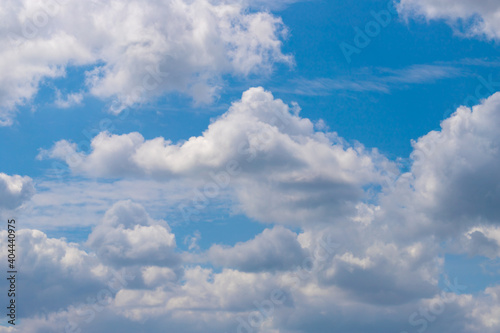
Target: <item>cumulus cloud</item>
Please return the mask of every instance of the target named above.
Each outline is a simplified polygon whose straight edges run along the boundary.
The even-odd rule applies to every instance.
[[[497,259],[500,247],[499,133],[500,93],[470,109],[463,107],[442,123],[440,131],[433,131],[413,142],[413,165],[404,175],[382,155],[357,143],[348,144],[334,132],[317,131],[326,127],[300,116],[300,107],[286,104],[261,88],[251,88],[201,135],[176,143],[162,137],[147,140],[139,133],[118,135],[102,132],[93,139],[90,154],[82,153],[76,144],[62,140],[38,156],[63,160],[76,176],[105,179],[101,181],[82,179],[65,183],[44,182],[42,192],[35,196],[30,223],[45,224],[50,217],[59,216],[58,224],[78,221],[85,225],[95,224],[86,242],[80,245],[53,238],[38,230],[19,230],[19,281],[22,328],[0,328],[0,332],[25,332],[85,331],[156,332],[167,327],[173,332],[263,332],[304,333],[336,330],[351,332],[413,330],[498,333],[500,286],[494,285],[474,295],[452,285],[441,291],[439,281],[444,272],[443,251],[458,251]],[[0,53],[0,68],[9,69],[0,80],[3,124],[10,122],[13,109],[36,95],[41,80],[63,76],[68,66],[86,66],[86,93],[115,101],[110,109],[118,114],[123,108],[170,91],[186,92],[199,102],[208,102],[217,92],[223,74],[243,75],[269,71],[275,61],[290,62],[290,58],[282,54],[280,38],[284,30],[281,20],[264,11],[246,11],[247,5],[259,9],[263,2],[216,2],[205,0],[122,1],[56,2],[47,24],[41,24],[41,2],[23,0],[0,7],[5,46]],[[236,196],[233,209],[259,221],[277,224],[248,240],[231,246],[215,245],[200,254],[197,244],[201,234],[185,237],[188,253],[178,253],[175,235],[163,217],[172,213],[172,203],[187,198],[190,186],[200,188],[191,204],[197,209],[206,198],[226,200],[225,190]],[[420,1],[402,0],[399,10],[420,12],[430,18],[468,18],[468,2]],[[0,208],[15,209],[30,199],[34,192],[31,178],[0,174]],[[496,25],[491,18],[497,7],[493,2],[479,2],[475,11],[483,19],[468,31],[497,39]],[[63,107],[82,102],[81,95],[56,96],[56,105]],[[423,80],[420,68],[404,73],[408,83]],[[6,247],[6,231],[0,232],[0,246]],[[29,24],[36,28],[28,38],[23,37]],[[294,2],[285,0],[268,2],[272,6]],[[88,217],[107,211],[100,220]],[[141,203],[121,199],[130,196]]]
[[[95,250],[104,267],[133,267],[141,279],[119,291],[107,307],[88,327],[95,333],[117,323],[123,323],[125,332],[169,326],[174,331],[234,331],[246,325],[256,331],[309,332],[312,327],[364,332],[375,329],[385,331],[399,327],[404,331],[418,330],[425,326],[427,331],[498,332],[498,286],[492,286],[480,293],[470,294],[464,286],[448,285],[441,291],[439,282],[446,273],[443,253],[452,251],[497,258],[500,244],[498,229],[499,210],[498,164],[500,94],[496,94],[471,109],[463,107],[443,122],[439,131],[433,131],[415,141],[410,170],[400,175],[394,165],[382,156],[359,145],[349,145],[334,133],[317,132],[310,120],[301,117],[298,106],[288,106],[261,88],[253,88],[244,93],[241,100],[233,103],[229,111],[214,121],[202,135],[176,144],[162,138],[146,140],[138,133],[119,135],[101,133],[92,141],[92,152],[83,155],[72,142],[62,141],[40,155],[64,160],[75,174],[103,178],[153,178],[168,186],[172,180],[193,182],[198,185],[214,184],[222,190],[230,188],[238,196],[237,208],[260,221],[300,227],[301,232],[294,232],[282,226],[275,226],[247,241],[231,246],[214,245],[203,253],[183,253],[184,263],[176,262],[174,236],[164,221],[151,219],[143,208],[130,202],[119,202],[109,210],[90,236],[87,245]],[[282,290],[288,301],[274,306],[272,315],[262,317],[256,325],[254,312],[268,302],[274,289]],[[210,267],[192,266],[200,261]],[[53,319],[37,325],[53,325]],[[53,316],[68,317],[63,311]],[[148,262],[151,257],[162,259]]]
[[[4,173],[0,173],[0,208],[13,209],[18,207],[25,202],[31,198],[35,192],[34,184],[31,178],[26,176],[22,176],[16,175],[10,176]]]
[[[226,270],[220,273],[215,273],[210,270],[196,267],[186,270],[185,281],[182,285],[178,283],[173,290],[164,289],[165,282],[158,288],[137,289],[131,288],[123,288],[114,295],[112,299],[104,305],[96,304],[93,308],[89,306],[71,306],[67,308],[49,312],[44,316],[26,318],[22,323],[22,332],[67,331],[75,331],[80,330],[102,333],[109,331],[110,327],[117,328],[122,332],[137,332],[143,330],[155,331],[168,326],[173,332],[198,332],[202,329],[209,331],[236,331],[239,324],[238,317],[246,316],[256,308],[255,300],[266,300],[270,298],[277,285],[272,275],[244,273],[231,270]],[[282,293],[278,296],[282,307],[281,299],[286,300],[287,295]],[[82,315],[82,311],[88,312]],[[93,315],[89,316],[90,311]]]
[[[360,300],[364,303],[381,304],[403,304],[423,298],[430,297],[439,291],[437,287],[437,277],[442,270],[442,260],[436,259],[434,249],[424,249],[424,243],[416,243],[409,246],[399,246],[393,243],[387,243],[377,242],[366,249],[362,256],[357,257],[350,252],[345,252],[341,255],[336,255],[333,259],[331,265],[324,271],[323,283],[334,285],[341,288],[353,298]]]
[[[155,264],[160,266],[174,265],[179,262],[177,256],[174,251],[176,246],[175,238],[166,222],[162,220],[155,220],[151,218],[143,207],[130,201],[123,201],[117,203],[107,211],[101,223],[97,225],[89,236],[87,243],[89,247],[96,251],[97,255],[104,261],[112,265],[130,265],[139,264],[143,265],[147,264],[151,265]]]
[[[27,103],[36,95],[41,82],[47,79],[63,77],[68,67],[81,68],[86,71],[86,80],[81,83],[90,94],[113,102],[109,110],[117,114],[125,108],[171,91],[178,91],[192,96],[196,102],[209,103],[222,85],[221,76],[227,74],[244,75],[269,72],[275,62],[292,63],[292,58],[281,52],[281,39],[287,33],[280,19],[265,11],[248,11],[245,2],[229,2],[166,0],[150,1],[146,3],[134,0],[81,2],[70,0],[58,0],[42,2],[32,0],[12,1],[2,1],[0,37],[3,46],[0,55],[0,69],[3,74],[0,80],[0,124],[7,125],[11,123],[16,106]],[[80,96],[74,95],[67,101],[80,101]]]
[[[83,323],[87,324],[92,321],[111,304],[115,296],[122,288],[129,287],[152,286],[160,283],[162,287],[179,279],[180,269],[147,265],[156,263],[163,264],[177,262],[171,249],[175,246],[174,236],[164,221],[152,220],[140,205],[126,201],[117,203],[107,211],[102,222],[89,237],[88,243],[94,251],[85,250],[82,245],[68,242],[64,239],[49,238],[46,234],[38,230],[22,229],[16,231],[16,270],[22,272],[22,278],[17,280],[17,290],[21,290],[16,299],[23,307],[19,316],[27,319],[26,326],[23,321],[23,332],[39,332],[44,329],[52,329],[74,331]],[[0,246],[7,248],[7,231],[1,231]],[[128,267],[133,260],[139,268]],[[153,260],[145,257],[154,253]],[[109,239],[103,240],[103,232]],[[133,236],[126,231],[134,231]],[[120,252],[113,252],[118,247]]]
[[[413,163],[410,172],[401,176],[386,200],[382,200],[384,208],[381,213],[387,212],[393,218],[409,222],[400,225],[413,229],[412,235],[417,230],[443,236],[456,236],[479,224],[498,224],[500,220],[500,174],[497,169],[500,162],[500,137],[496,128],[500,121],[500,94],[497,93],[473,108],[461,107],[451,116],[442,122],[440,131],[432,131],[413,143],[414,150],[412,154]],[[401,219],[402,215],[411,217]]]
[[[465,232],[457,238],[455,246],[452,249],[457,253],[465,253],[471,256],[482,256],[487,257],[493,260],[496,258],[500,257],[500,228],[496,226],[487,226],[481,225],[479,226],[475,226]]]
[[[417,235],[412,235],[411,240],[401,240],[384,226],[387,221],[376,219],[369,225],[347,220],[328,225],[324,225],[319,229],[317,224],[309,226],[298,236],[301,246],[307,249],[308,255],[301,263],[298,270],[294,268],[291,272],[301,278],[298,284],[302,287],[313,285],[318,288],[333,289],[340,288],[344,297],[352,301],[384,307],[411,303],[426,297],[430,297],[439,291],[438,284],[438,277],[443,271],[444,260],[439,256],[440,247],[431,236],[421,237]]]
[[[428,311],[433,318],[439,316],[439,321],[427,321],[428,332],[439,332],[448,327],[456,328],[460,332],[484,331],[493,333],[499,327],[495,321],[497,290],[494,286],[477,297],[463,293],[465,289],[447,290],[449,295],[442,296],[436,284],[442,262],[436,262],[436,243],[417,243],[405,246],[382,242],[391,235],[379,229],[376,219],[370,223],[353,222],[338,230],[329,226],[297,234],[282,227],[268,229],[253,239],[230,248],[213,247],[213,261],[225,266],[220,272],[198,266],[185,268],[181,280],[175,267],[163,266],[164,262],[149,262],[140,256],[149,252],[149,243],[145,252],[136,244],[126,243],[127,235],[121,231],[143,226],[160,225],[167,230],[163,221],[152,220],[141,206],[126,201],[119,202],[109,209],[102,221],[94,230],[97,236],[105,235],[108,239],[93,243],[91,234],[88,244],[93,248],[111,245],[121,246],[120,254],[111,256],[89,253],[66,241],[47,238],[43,233],[34,230],[24,231],[21,239],[25,240],[22,269],[34,280],[33,286],[44,286],[47,293],[38,293],[40,304],[56,293],[60,308],[46,308],[42,316],[36,304],[23,320],[22,332],[37,332],[79,329],[104,333],[114,326],[124,332],[135,332],[145,329],[152,331],[167,326],[174,332],[199,332],[200,328],[210,331],[245,331],[245,327],[258,331],[309,332],[312,324],[317,328],[342,329],[348,326],[350,332],[363,332],[370,328],[384,329],[398,327],[402,330],[409,326],[408,317],[417,312],[417,319],[424,320],[423,311]],[[129,266],[133,259],[138,282],[122,278],[127,282],[111,289],[106,283],[123,268]],[[148,232],[148,241],[159,249],[155,256],[162,255],[163,240],[158,243]],[[98,300],[102,290],[106,290],[107,299]],[[274,302],[276,293],[280,295],[280,302]],[[81,303],[90,295],[89,305]],[[279,257],[288,265],[284,267],[279,261]],[[359,319],[360,310],[366,315]],[[444,303],[446,313],[440,310]],[[411,325],[410,330],[421,326]],[[457,291],[464,295],[452,295]],[[334,234],[335,238],[324,234]]]
[[[228,112],[215,120],[201,136],[191,138],[184,142],[174,143],[161,137],[146,141],[139,133],[116,135],[102,132],[92,140],[92,151],[87,155],[79,152],[76,144],[64,140],[57,142],[50,150],[41,150],[40,158],[52,158],[64,160],[75,173],[93,177],[152,177],[165,180],[187,177],[205,180],[207,196],[228,187],[234,188],[245,212],[252,217],[269,222],[295,223],[299,224],[309,220],[320,220],[332,212],[340,216],[354,210],[354,202],[363,195],[362,187],[391,181],[398,173],[397,168],[375,150],[367,150],[360,144],[353,146],[347,144],[334,133],[317,132],[310,120],[299,116],[299,109],[297,105],[290,107],[262,88],[251,88],[243,94],[242,99],[232,105]]]
[[[24,316],[29,316],[54,311],[62,307],[66,307],[75,302],[84,302],[89,293],[96,292],[105,285],[105,279],[111,276],[105,268],[99,266],[99,261],[93,256],[80,249],[77,244],[68,243],[63,240],[48,238],[42,231],[24,229],[17,231],[16,236],[17,265],[16,270],[23,273],[17,284],[19,292],[17,301],[23,305]],[[0,241],[2,248],[7,248],[7,232],[2,230]]]
[[[409,326],[408,317],[415,313],[420,320],[427,318],[418,313],[425,313],[440,320],[427,321],[428,332],[440,332],[445,328],[454,327],[460,332],[484,331],[493,333],[498,326],[496,319],[498,295],[498,287],[491,287],[476,298],[469,294],[453,294],[454,289],[405,304],[378,304],[374,306],[361,299],[354,299],[343,286],[317,284],[315,271],[311,271],[310,276],[299,275],[304,283],[298,286],[290,283],[289,272],[274,272],[246,273],[231,269],[225,269],[220,272],[198,266],[187,268],[181,282],[171,268],[145,265],[140,271],[145,286],[134,286],[129,278],[123,278],[127,283],[112,287],[108,282],[116,275],[121,276],[91,255],[62,240],[50,239],[39,231],[25,230],[22,239],[26,240],[23,267],[36,282],[31,283],[38,288],[43,285],[47,294],[38,293],[40,300],[45,302],[56,293],[59,307],[45,308],[42,314],[37,302],[24,314],[21,328],[10,330],[15,332],[76,331],[108,332],[110,327],[118,328],[124,332],[135,332],[146,329],[152,332],[167,325],[174,332],[199,332],[201,327],[208,331],[244,331],[249,328],[255,331],[309,332],[312,324],[317,328],[340,329],[348,327],[350,332],[362,332],[368,329],[394,327],[418,329],[421,324]],[[360,268],[371,268],[372,264],[351,254],[344,254],[333,257]],[[47,272],[57,272],[57,278],[52,278]],[[103,290],[107,291],[107,299],[102,299]],[[363,311],[364,315],[361,319],[358,311]],[[459,293],[464,291],[459,284]],[[444,306],[446,311],[439,310]]]
[[[307,252],[301,246],[297,239],[297,235],[291,231],[281,226],[278,226],[272,229],[267,229],[253,239],[246,242],[239,243],[232,247],[227,247],[219,245],[215,245],[211,246],[206,255],[209,262],[217,266],[233,268],[245,272],[271,271],[278,270],[290,270],[294,267],[300,265],[307,255]]]
[[[500,39],[500,24],[498,17],[500,14],[500,5],[497,1],[483,0],[401,0],[397,7],[399,12],[406,16],[422,16],[430,20],[437,19],[443,19],[447,21],[460,32],[470,36],[484,36],[491,39]]]

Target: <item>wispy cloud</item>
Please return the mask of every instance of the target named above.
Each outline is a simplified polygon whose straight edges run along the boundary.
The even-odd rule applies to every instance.
[[[81,92],[77,93],[70,93],[64,96],[63,95],[60,90],[56,90],[56,99],[54,103],[58,108],[63,108],[61,109],[69,108],[74,106],[81,105],[83,100],[83,95]]]
[[[345,91],[390,93],[393,89],[400,89],[408,85],[433,83],[440,80],[458,77],[466,74],[467,70],[457,66],[442,64],[423,64],[421,65],[413,65],[402,69],[380,68],[364,68],[356,72],[350,76],[331,78],[320,78],[310,79],[302,78],[292,80],[288,88],[282,89],[290,93],[314,96],[326,95],[330,94],[334,91]]]

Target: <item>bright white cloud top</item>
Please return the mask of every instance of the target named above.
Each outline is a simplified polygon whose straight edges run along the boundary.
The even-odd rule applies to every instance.
[[[398,5],[398,10],[405,15],[412,16],[422,16],[429,20],[443,19],[447,21],[455,27],[460,28],[456,30],[469,36],[478,37],[485,37],[493,39],[500,39],[500,23],[498,19],[500,12],[500,5],[497,1],[485,0],[459,0],[455,1],[451,0],[401,0]]]
[[[0,79],[0,113],[2,124],[10,124],[16,107],[27,103],[35,97],[43,80],[65,76],[69,67],[85,68],[85,82],[82,82],[88,94],[113,101],[109,111],[119,113],[125,108],[172,91],[181,92],[193,97],[196,102],[209,103],[222,85],[222,76],[226,74],[242,76],[252,73],[269,72],[275,62],[292,63],[292,58],[281,51],[281,39],[286,31],[280,19],[266,12],[250,12],[239,2],[215,3],[207,0],[187,1],[92,1],[82,2],[70,0],[38,1],[27,0],[18,2],[2,1],[0,36],[3,47],[0,56],[0,71],[4,73]],[[75,99],[75,95],[70,95],[67,102],[57,102],[62,108]]]
[[[351,147],[335,134],[316,131],[312,122],[299,116],[299,107],[291,108],[261,88],[252,88],[244,93],[241,100],[233,104],[229,111],[213,122],[202,136],[189,138],[186,142],[175,144],[163,138],[146,140],[138,133],[115,135],[102,132],[91,141],[92,151],[88,156],[76,150],[76,144],[60,140],[49,150],[41,151],[39,158],[49,157],[64,160],[75,173],[93,177],[151,177],[161,179],[184,177],[205,179],[207,183],[203,190],[207,196],[218,189],[209,189],[214,181],[218,188],[233,187],[237,192],[246,212],[251,216],[263,221],[290,223],[294,221],[300,225],[309,223],[309,219],[318,219],[324,221],[329,214],[347,209],[362,195],[362,186],[387,183],[398,173],[397,168],[376,151],[366,151],[362,145]],[[303,211],[291,211],[303,206]],[[315,201],[312,206],[307,203]]]

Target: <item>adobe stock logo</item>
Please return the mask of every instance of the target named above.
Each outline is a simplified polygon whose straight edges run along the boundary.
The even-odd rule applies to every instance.
[[[355,54],[360,54],[362,50],[370,45],[371,41],[381,33],[382,29],[388,26],[393,21],[393,17],[398,15],[397,10],[394,6],[394,1],[390,0],[387,4],[387,8],[377,12],[373,11],[369,12],[374,19],[365,24],[363,31],[360,27],[354,27],[355,35],[352,44],[345,42],[341,42],[339,46],[348,64],[352,63],[352,56]]]
[[[410,315],[408,319],[409,324],[414,328],[414,332],[423,333],[427,330],[431,323],[435,322],[440,315],[444,313],[448,304],[458,303],[459,297],[467,288],[467,286],[458,284],[458,280],[456,277],[453,284],[449,281],[445,281],[446,287],[439,295],[425,306],[421,307]],[[403,331],[400,333],[410,333],[407,331]]]

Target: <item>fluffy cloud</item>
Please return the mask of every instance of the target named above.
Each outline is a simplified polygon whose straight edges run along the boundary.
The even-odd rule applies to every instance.
[[[173,332],[198,332],[202,329],[209,331],[236,331],[240,318],[257,309],[255,303],[268,300],[277,286],[275,276],[268,274],[254,274],[228,270],[215,274],[211,270],[195,267],[186,270],[184,283],[175,285],[172,289],[165,288],[166,282],[162,283],[160,287],[143,289],[123,288],[105,302],[95,302],[95,304],[70,306],[66,308],[48,312],[43,316],[32,317],[24,319],[22,325],[22,332],[33,332],[58,331],[77,332],[78,330],[102,333],[109,331],[110,326],[123,332],[135,332],[143,330],[156,331],[167,326]],[[279,305],[283,306],[281,299],[286,300],[287,295],[281,292]]]
[[[312,326],[318,331],[336,329],[362,333],[370,329],[412,331],[424,328],[429,332],[452,330],[459,332],[498,332],[497,312],[498,286],[491,286],[482,293],[466,294],[463,286],[451,284],[441,291],[439,282],[445,273],[443,252],[459,252],[496,258],[500,243],[498,233],[499,136],[497,130],[500,94],[496,94],[472,109],[463,107],[443,122],[441,130],[431,132],[414,142],[413,163],[407,173],[399,175],[393,164],[375,151],[368,151],[359,145],[349,146],[335,134],[316,131],[311,121],[300,117],[298,108],[288,106],[261,88],[252,88],[225,114],[215,120],[203,134],[183,142],[173,143],[161,138],[146,140],[139,134],[113,135],[103,132],[93,140],[91,154],[81,154],[71,142],[62,141],[41,155],[65,160],[74,173],[92,177],[152,178],[167,186],[187,179],[207,194],[207,184],[217,185],[220,191],[234,191],[238,199],[237,208],[260,221],[302,227],[298,234],[278,225],[251,239],[228,248],[216,244],[202,254],[183,253],[184,263],[176,262],[174,237],[164,222],[151,219],[141,206],[122,201],[109,210],[90,236],[87,244],[95,250],[104,267],[133,267],[139,279],[118,292],[106,308],[87,327],[97,333],[121,322],[125,332],[169,326],[173,331],[196,332],[202,328],[209,331],[243,331],[249,327],[257,332],[310,332]],[[288,302],[274,306],[272,315],[255,316],[262,304],[269,305],[270,296],[274,289],[282,290]],[[197,259],[222,270],[192,265]],[[40,327],[55,325],[52,319],[36,324]],[[69,317],[63,310],[53,316]],[[139,246],[132,236],[142,240]],[[147,261],[153,256],[162,260]]]
[[[291,231],[279,226],[272,229],[267,229],[253,239],[249,241],[237,244],[233,247],[226,247],[219,245],[214,245],[208,250],[207,257],[208,261],[217,266],[234,268],[240,271],[247,272],[282,270],[290,270],[295,266],[299,266],[305,258],[307,254],[305,250],[301,246],[297,239],[297,235]]]
[[[500,228],[495,226],[486,226],[476,226],[470,229],[462,235],[457,238],[455,245],[452,249],[457,253],[465,253],[471,256],[482,256],[487,257],[493,260],[500,257]]]
[[[89,322],[109,304],[120,289],[127,287],[158,284],[158,279],[164,287],[168,282],[177,281],[180,270],[156,266],[146,266],[150,263],[171,264],[178,262],[172,250],[176,243],[165,222],[152,220],[140,205],[129,202],[118,202],[107,211],[101,224],[96,227],[89,237],[88,243],[95,252],[86,251],[81,245],[70,243],[63,239],[48,238],[46,234],[38,230],[22,229],[16,231],[16,270],[22,273],[22,278],[17,280],[18,295],[16,301],[23,305],[21,317],[28,319],[26,331],[39,332],[44,326],[72,331],[77,328],[73,323]],[[7,248],[7,232],[3,230],[0,234],[0,246]],[[132,262],[140,268],[128,267]],[[38,327],[34,323],[31,328],[29,322],[43,324]],[[5,264],[1,266],[6,269]]]
[[[350,252],[346,252],[336,255],[322,274],[322,283],[328,285],[334,285],[341,288],[353,298],[369,304],[402,304],[432,296],[439,291],[437,287],[437,278],[442,270],[443,261],[435,257],[437,252],[433,249],[427,249],[423,246],[429,246],[434,247],[432,243],[425,244],[421,243],[416,243],[409,246],[399,246],[389,243],[376,242],[365,250],[362,256],[356,256]]]
[[[398,220],[401,233],[407,233],[410,227],[410,235],[429,232],[446,237],[457,236],[478,224],[498,224],[500,220],[500,174],[497,169],[500,162],[500,137],[496,128],[500,121],[500,94],[497,93],[473,108],[461,107],[449,118],[441,122],[441,131],[433,131],[414,142],[413,163],[410,172],[401,176],[387,198],[381,200],[384,207],[381,212],[382,218]]]
[[[460,295],[465,289],[453,287],[441,293],[433,283],[439,272],[425,267],[433,261],[434,253],[428,250],[431,244],[416,244],[405,247],[381,243],[377,234],[377,245],[366,247],[369,242],[360,240],[373,232],[366,223],[353,223],[362,235],[352,239],[352,229],[335,235],[338,243],[324,234],[333,230],[328,227],[322,230],[304,232],[298,235],[281,227],[268,229],[254,239],[229,248],[215,250],[214,259],[242,269],[267,266],[268,271],[248,272],[225,268],[219,272],[197,266],[185,268],[181,280],[175,269],[137,260],[138,269],[133,269],[136,274],[123,274],[121,270],[131,264],[122,257],[138,259],[132,252],[142,249],[132,244],[123,245],[120,258],[114,257],[113,268],[107,265],[109,257],[85,252],[76,245],[62,240],[47,238],[41,231],[25,230],[19,233],[22,263],[19,268],[30,278],[20,287],[31,292],[30,288],[43,288],[47,293],[33,292],[37,295],[32,307],[23,315],[22,332],[38,333],[48,331],[78,331],[107,332],[111,326],[124,332],[151,331],[167,326],[174,332],[199,332],[201,327],[207,331],[244,332],[249,329],[258,332],[310,332],[311,324],[319,330],[348,328],[350,332],[363,332],[370,328],[384,329],[398,327],[410,330],[418,329],[425,324],[429,332],[439,332],[448,327],[454,327],[459,332],[482,331],[492,333],[499,327],[496,321],[498,288],[493,286],[477,297],[467,294]],[[161,225],[165,228],[164,222],[152,220],[141,207],[130,202],[120,202],[110,208],[94,231],[103,226],[110,243],[121,244],[124,239],[122,231],[140,226]],[[274,270],[270,260],[278,266],[279,256],[285,261],[304,255],[304,251],[309,254],[300,262],[293,262],[293,268]],[[52,308],[42,308],[55,294],[58,300]],[[258,264],[251,260],[252,255],[259,255]],[[360,310],[366,315],[359,319]],[[6,239],[5,230],[0,239]]]
[[[413,164],[405,175],[383,156],[358,144],[348,144],[334,133],[317,132],[311,120],[300,117],[298,105],[289,106],[261,88],[251,88],[222,116],[214,120],[203,134],[175,144],[163,137],[147,140],[139,133],[117,135],[102,133],[93,139],[91,152],[83,155],[72,142],[60,141],[39,156],[64,160],[75,175],[107,180],[103,182],[79,178],[66,183],[44,182],[40,193],[34,197],[29,223],[45,223],[52,215],[71,225],[77,218],[83,225],[95,224],[86,243],[80,245],[52,238],[37,230],[18,231],[19,269],[23,277],[19,282],[22,327],[0,328],[0,332],[132,332],[155,332],[168,327],[171,332],[270,332],[297,333],[347,331],[351,333],[373,331],[498,332],[500,287],[493,285],[479,293],[465,294],[463,289],[446,283],[442,292],[439,282],[444,272],[443,253],[453,250],[496,258],[499,254],[499,125],[500,93],[472,109],[462,108],[443,122],[441,130],[428,133],[414,143]],[[242,6],[205,1],[93,2],[78,3],[68,0],[54,17],[30,39],[20,41],[15,58],[8,47],[0,53],[12,60],[12,71],[6,75],[14,83],[0,92],[9,95],[4,104],[11,108],[34,95],[41,79],[63,75],[66,66],[91,65],[86,79],[90,93],[103,98],[115,98],[114,111],[165,91],[178,90],[205,102],[211,97],[223,73],[242,74],[265,70],[275,61],[289,61],[280,51],[279,34],[282,22],[268,13],[244,11]],[[208,199],[235,200],[234,210],[263,222],[279,224],[244,242],[231,246],[214,245],[203,253],[178,253],[174,234],[167,223],[157,217],[172,214],[172,203],[190,196],[189,187],[198,187],[190,203],[195,210],[208,205]],[[30,178],[0,174],[1,208],[16,208],[31,197],[34,189]],[[40,4],[26,1],[0,6],[7,28],[37,14]],[[34,66],[20,66],[34,53],[40,56]],[[60,106],[80,101],[77,95],[60,99]],[[0,245],[5,249],[6,231],[0,232]],[[200,235],[195,234],[189,247],[194,250]],[[88,217],[107,210],[100,221]],[[88,12],[96,15],[81,17],[73,12]],[[122,201],[127,195],[141,202]],[[143,87],[140,95],[133,89]]]
[[[17,301],[23,305],[23,315],[28,317],[37,314],[54,311],[62,307],[66,307],[75,302],[84,302],[87,295],[102,288],[105,284],[105,279],[110,277],[109,272],[99,265],[98,259],[80,249],[77,244],[68,243],[63,240],[48,238],[42,231],[25,229],[16,231],[16,248],[17,254],[16,267],[17,271],[22,272],[22,278],[18,279],[17,287],[19,291]],[[7,232],[3,230],[0,234],[0,243],[3,248],[7,248]]]
[[[198,102],[210,102],[221,84],[221,76],[225,74],[244,75],[251,73],[270,71],[274,62],[290,63],[292,58],[281,53],[281,38],[286,32],[280,19],[264,11],[248,12],[244,3],[226,2],[167,0],[150,1],[146,3],[134,0],[81,2],[72,0],[57,0],[42,2],[31,0],[15,1],[3,0],[1,4],[0,18],[3,23],[0,27],[0,40],[3,46],[0,52],[0,69],[3,74],[0,80],[0,124],[10,124],[15,107],[27,102],[35,96],[42,80],[64,76],[68,67],[79,67],[86,70],[86,80],[82,83],[92,95],[106,99],[112,98],[111,112],[119,113],[127,107],[170,91],[178,91],[190,95]],[[68,101],[80,101],[80,96],[73,96]]]
[[[483,0],[401,0],[397,7],[399,12],[407,16],[423,16],[428,19],[446,19],[453,27],[458,28],[464,33],[471,36],[486,36],[487,38],[496,39],[500,38],[500,24],[498,17],[500,14],[500,5],[497,1]]]
[[[186,177],[204,180],[204,195],[211,198],[229,186],[237,192],[243,210],[249,215],[263,221],[300,224],[310,220],[324,221],[327,214],[344,215],[354,210],[354,202],[363,195],[362,187],[391,181],[398,173],[397,168],[375,150],[366,150],[362,145],[350,146],[334,133],[317,132],[310,120],[299,116],[298,106],[290,107],[261,88],[251,88],[243,94],[241,101],[235,102],[227,112],[212,123],[202,136],[193,137],[184,142],[174,143],[161,137],[147,141],[138,133],[115,135],[104,132],[92,139],[92,152],[87,155],[79,152],[76,145],[67,141],[58,141],[51,150],[41,152],[40,157],[56,158],[65,161],[75,173],[93,177],[152,177],[165,180]]]
[[[484,292],[479,299],[472,301],[476,304],[473,304],[472,316],[477,322],[475,328],[485,327],[488,330],[493,330],[500,326],[500,308],[499,304],[500,298],[500,286],[497,286],[486,288]]]
[[[12,209],[16,208],[28,200],[32,197],[35,191],[34,186],[32,179],[26,176],[24,177],[18,175],[10,176],[4,173],[0,173],[0,208]]]
[[[121,266],[140,263],[142,265],[174,265],[179,261],[174,251],[176,246],[175,237],[171,232],[169,227],[165,221],[151,219],[143,207],[130,201],[123,201],[117,203],[107,211],[101,223],[97,225],[89,236],[87,243],[89,247],[96,251],[97,255],[108,264]]]
[[[494,333],[497,328],[498,287],[490,288],[484,293],[475,298],[470,295],[454,295],[450,293],[444,293],[416,304],[404,305],[396,307],[374,307],[346,300],[341,289],[308,288],[296,293],[294,297],[295,304],[291,306],[289,293],[281,294],[285,302],[272,303],[270,294],[255,287],[259,283],[268,285],[273,283],[263,276],[255,276],[228,271],[213,275],[208,271],[197,268],[190,270],[187,286],[196,288],[193,293],[180,290],[176,293],[164,293],[158,290],[150,292],[142,291],[122,290],[111,304],[87,322],[81,319],[79,325],[74,327],[98,333],[108,332],[110,328],[119,328],[121,332],[131,333],[143,330],[154,331],[167,326],[173,332],[198,332],[202,326],[205,331],[247,332],[310,332],[311,326],[322,333],[334,329],[347,329],[351,332],[358,333],[376,329],[413,332],[424,328],[428,332],[435,333],[447,330],[463,333],[481,332]],[[23,321],[23,331],[28,333],[63,330],[68,319],[78,317],[74,310],[51,313],[47,317],[31,318]],[[232,303],[220,303],[221,300],[230,301],[228,295],[232,296]],[[249,296],[244,290],[251,290],[253,298]],[[223,304],[230,305],[231,310],[227,310]],[[248,298],[253,304],[245,304]],[[223,295],[219,295],[220,290],[224,290]],[[363,316],[359,316],[359,311],[363,311]],[[413,317],[410,325],[408,317]],[[196,305],[205,305],[202,309]]]

